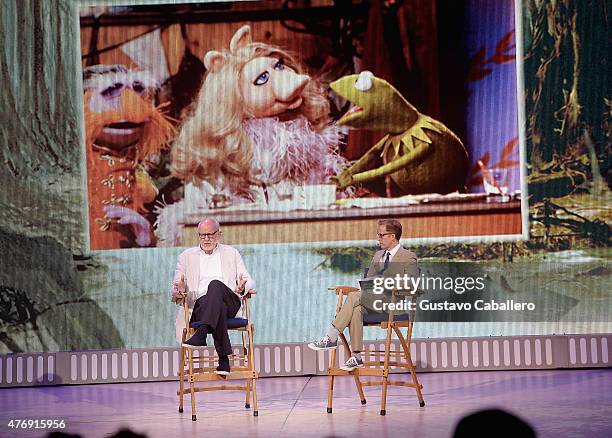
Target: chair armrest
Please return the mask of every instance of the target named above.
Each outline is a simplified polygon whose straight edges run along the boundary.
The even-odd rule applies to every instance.
[[[189,311],[188,302],[186,298],[184,298],[180,300],[180,304],[182,304],[183,310],[183,317],[188,334],[189,332],[189,322],[190,316]],[[179,304],[179,302],[176,303]]]
[[[257,293],[256,289],[250,289],[249,291],[245,292],[242,296],[243,299],[248,299],[253,298],[251,297]]]
[[[350,286],[331,286],[333,287],[328,287],[328,290],[333,291],[337,294],[346,294],[361,291],[359,290],[361,289]]]

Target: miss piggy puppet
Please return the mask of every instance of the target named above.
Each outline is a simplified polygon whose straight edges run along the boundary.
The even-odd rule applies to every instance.
[[[287,192],[294,185],[325,183],[349,163],[338,155],[339,131],[329,120],[329,102],[319,83],[303,73],[298,61],[286,51],[271,45],[251,41],[250,26],[242,26],[231,39],[229,50],[207,52],[204,59],[207,73],[191,114],[186,117],[173,147],[171,169],[175,176],[194,185],[186,187],[186,191],[198,187],[197,206],[188,204],[195,202],[187,195],[185,200],[161,208],[157,224],[157,232],[161,245],[174,245],[179,243],[181,217],[197,208],[214,206],[218,200],[232,205],[248,202],[259,202],[264,206],[269,197],[281,191]]]

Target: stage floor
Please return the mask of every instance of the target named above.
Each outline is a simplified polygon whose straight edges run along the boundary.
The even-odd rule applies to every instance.
[[[164,382],[0,389],[0,437],[47,436],[44,431],[9,430],[7,426],[9,419],[36,419],[63,418],[68,425],[64,432],[80,434],[84,437],[106,437],[124,426],[150,437],[269,437],[273,436],[306,437],[450,437],[458,420],[464,415],[480,409],[495,407],[511,411],[529,422],[536,430],[539,437],[612,437],[612,373],[609,369],[563,370],[423,373],[418,375],[424,387],[425,407],[421,409],[411,388],[392,387],[389,392],[386,417],[380,416],[380,387],[366,387],[367,406],[360,405],[352,377],[336,378],[333,414],[326,414],[327,378],[323,376],[267,378],[258,381],[259,417],[252,417],[252,411],[244,408],[243,393],[234,391],[198,393],[198,421],[191,422],[189,398],[183,414],[177,412],[177,382]]]

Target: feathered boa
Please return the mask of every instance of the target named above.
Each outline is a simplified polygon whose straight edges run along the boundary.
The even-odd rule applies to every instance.
[[[287,121],[281,121],[276,118],[260,118],[248,119],[243,122],[243,128],[251,140],[253,151],[253,175],[266,186],[315,184],[328,182],[331,176],[336,175],[348,164],[347,160],[339,154],[338,147],[341,141],[341,130],[335,125],[330,125],[320,133],[313,131],[308,121],[302,117]],[[184,200],[168,205],[160,205],[157,209],[158,216],[155,226],[160,246],[172,246],[180,244],[181,229],[179,224],[186,213],[202,212],[203,206],[209,206],[213,195],[222,194],[231,199],[232,204],[252,202],[229,192],[226,187],[216,187],[205,181],[199,188],[198,196],[186,196]],[[261,198],[262,190],[258,187],[253,189],[258,196],[254,202],[265,202]]]
[[[312,130],[308,121],[302,117],[288,121],[280,121],[276,118],[260,118],[248,119],[243,122],[243,128],[250,138],[253,150],[253,167],[255,172],[259,172],[258,179],[267,184],[272,184],[285,180],[300,184],[309,184],[327,182],[330,176],[338,174],[348,162],[338,154],[338,146],[340,142],[340,131],[336,125],[329,125],[321,134]]]

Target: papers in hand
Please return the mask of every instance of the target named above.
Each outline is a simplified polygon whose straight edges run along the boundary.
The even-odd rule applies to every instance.
[[[363,293],[376,293],[374,289],[375,283],[375,279],[384,278],[383,276],[372,276],[370,277],[366,277],[362,279],[358,280],[359,285],[362,292]]]

